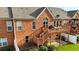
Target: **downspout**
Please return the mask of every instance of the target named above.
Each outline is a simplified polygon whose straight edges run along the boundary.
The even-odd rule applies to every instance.
[[[13,27],[13,35],[14,33],[13,37],[14,35],[14,41],[16,39],[15,30],[14,29],[15,29],[13,17],[12,8],[10,7],[8,7],[9,17],[9,18],[12,22]]]
[[[15,26],[15,22],[13,18],[13,14],[12,9],[11,7],[8,7],[9,17],[11,21],[12,19],[13,31],[14,36],[13,34],[14,40],[14,44],[16,48],[17,46],[16,50],[19,51],[19,49],[16,42],[16,31]]]

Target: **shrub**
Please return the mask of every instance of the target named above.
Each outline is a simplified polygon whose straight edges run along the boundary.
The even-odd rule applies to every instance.
[[[61,40],[65,41],[66,38],[63,36],[61,36]]]
[[[77,36],[77,40],[79,41],[79,36]]]
[[[49,46],[48,47],[48,51],[54,51],[55,50],[55,46],[51,46],[53,45]]]
[[[50,42],[52,43],[48,42],[47,44],[48,48],[50,46],[58,47],[59,45],[59,43],[55,42]]]
[[[6,47],[2,47],[1,46],[0,51],[11,51],[15,50],[14,47],[15,46],[4,46]]]
[[[48,48],[45,46],[41,46],[39,49],[39,51],[48,51]]]

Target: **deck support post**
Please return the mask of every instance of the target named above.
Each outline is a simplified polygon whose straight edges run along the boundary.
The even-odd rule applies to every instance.
[[[61,45],[61,36],[60,34],[59,45],[60,47]]]

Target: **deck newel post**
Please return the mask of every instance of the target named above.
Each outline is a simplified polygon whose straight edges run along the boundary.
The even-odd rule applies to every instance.
[[[51,44],[51,29],[50,32],[50,39],[49,37],[50,41],[50,46]]]
[[[51,44],[51,35],[50,37],[50,46]]]
[[[37,37],[37,46],[39,50],[39,40],[38,42],[39,39]]]
[[[61,35],[60,33],[60,39],[59,44],[61,47]]]
[[[61,46],[61,33],[63,32],[60,32],[59,41],[59,46]]]
[[[42,34],[43,40],[43,44],[41,45],[44,45],[44,36]]]
[[[68,35],[68,43],[69,41],[69,33]]]

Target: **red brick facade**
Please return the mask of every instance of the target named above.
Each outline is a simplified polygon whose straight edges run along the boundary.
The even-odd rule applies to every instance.
[[[6,20],[2,20],[4,19],[0,20],[0,38],[7,38],[8,44],[9,45],[13,45],[14,43],[14,32],[13,31],[11,32],[7,32],[6,27]]]
[[[48,19],[48,28],[50,25],[54,25],[54,20],[56,19],[53,18],[53,14],[52,16],[48,9],[45,9],[44,11],[40,13],[36,19],[29,19],[31,20],[23,19],[19,20],[15,19],[12,20],[13,24],[13,31],[9,32],[7,32],[6,27],[6,21],[8,20],[0,20],[0,29],[1,27],[0,32],[0,37],[3,38],[3,37],[7,38],[8,42],[8,45],[14,45],[14,39],[15,39],[18,46],[22,46],[25,42],[26,43],[25,39],[26,41],[26,36],[33,37],[31,38],[32,40],[32,44],[34,42],[35,44],[35,41],[37,45],[37,41],[34,37],[33,39],[34,35],[37,35],[38,33],[39,31],[39,33],[45,30],[44,28],[43,30],[43,25],[44,27],[43,23],[46,18]],[[56,30],[52,30],[51,33],[54,38],[56,35],[60,35],[61,33],[66,32],[70,34],[73,32],[75,32],[76,29],[76,35],[77,34],[79,34],[79,23],[77,27],[75,30],[72,28],[72,26],[71,22],[68,22],[72,19],[66,19],[68,20],[64,19],[60,19],[61,21],[61,28],[60,28]],[[17,28],[17,23],[16,25],[17,21],[21,21],[22,23],[22,31],[18,31]],[[36,27],[36,29],[32,29],[32,24],[34,20]],[[78,19],[79,15],[77,13],[74,15],[77,15],[72,17],[75,17],[77,16]],[[43,40],[41,42],[40,40],[40,45],[44,43],[41,43]]]

